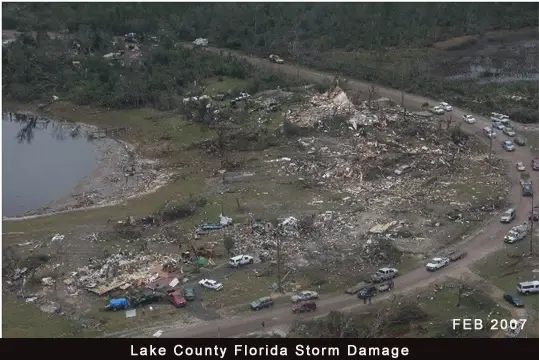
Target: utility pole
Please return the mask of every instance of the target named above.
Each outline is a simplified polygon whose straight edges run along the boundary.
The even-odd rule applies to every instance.
[[[493,139],[493,133],[491,133],[489,139],[490,140],[489,147],[489,151],[488,160],[490,166],[491,164],[492,153]]]
[[[281,272],[280,255],[281,239],[281,235],[277,233],[277,283],[278,291],[281,292],[282,292],[281,283]]]
[[[534,232],[533,234],[534,228],[534,212],[533,214],[534,208],[534,200],[533,187],[532,189],[532,193],[531,210],[530,217],[531,221],[530,234],[530,245],[529,243],[530,249],[530,256],[533,256],[533,244]]]

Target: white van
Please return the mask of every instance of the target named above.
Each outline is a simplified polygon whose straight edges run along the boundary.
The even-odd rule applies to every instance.
[[[536,280],[532,281],[522,282],[517,285],[517,289],[519,293],[524,294],[539,293],[539,280]]]
[[[229,265],[232,267],[237,267],[249,264],[252,264],[254,261],[253,257],[248,255],[239,255],[229,259]]]

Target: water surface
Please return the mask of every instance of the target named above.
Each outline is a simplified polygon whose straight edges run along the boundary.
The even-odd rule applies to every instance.
[[[2,113],[2,154],[3,168],[2,183],[3,197],[2,206],[3,216],[18,216],[46,205],[53,201],[70,194],[76,184],[91,173],[97,166],[97,155],[95,146],[86,139],[82,130],[78,130],[74,125],[61,124],[43,119],[32,119],[17,117],[9,113]],[[26,127],[31,130],[22,131]]]

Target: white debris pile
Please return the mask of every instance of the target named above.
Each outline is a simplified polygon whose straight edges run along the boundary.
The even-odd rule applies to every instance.
[[[316,94],[312,96],[308,104],[297,107],[288,111],[285,118],[292,123],[302,127],[309,127],[322,124],[323,122],[336,116],[346,117],[350,125],[355,129],[359,126],[372,125],[379,122],[378,117],[373,114],[369,114],[359,110],[348,98],[346,93],[338,86],[323,94]]]
[[[89,260],[90,264],[78,269],[70,274],[76,284],[83,287],[92,288],[111,282],[126,284],[145,283],[150,283],[159,278],[159,272],[164,264],[172,260],[176,260],[170,257],[159,254],[134,254],[127,252],[120,252],[103,259],[97,259],[93,258]]]

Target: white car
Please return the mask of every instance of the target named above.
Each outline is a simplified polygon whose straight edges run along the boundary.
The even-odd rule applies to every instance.
[[[506,126],[503,131],[504,134],[510,137],[512,137],[516,136],[516,133],[513,128]]]
[[[441,115],[445,113],[444,112],[443,108],[439,106],[436,106],[431,109],[431,112],[437,115]]]
[[[502,123],[497,121],[493,121],[492,123],[492,127],[499,130],[503,131],[505,128],[505,127]]]
[[[313,300],[318,299],[319,297],[318,293],[313,291],[302,291],[297,293],[291,297],[291,301],[295,303],[300,301]]]
[[[446,102],[442,102],[438,105],[445,111],[452,111],[453,109],[453,107],[447,103]]]
[[[200,280],[198,284],[201,286],[209,289],[218,291],[222,289],[223,287],[223,285],[214,280],[208,279],[202,279],[204,280]]]
[[[473,124],[477,121],[476,120],[472,115],[463,115],[463,119],[466,123]]]
[[[449,258],[441,257],[435,257],[426,265],[426,269],[429,271],[435,271],[440,269],[446,266],[450,263],[450,259]]]
[[[397,175],[401,175],[411,170],[412,169],[411,165],[402,165],[400,166],[394,170],[394,174]]]
[[[253,264],[254,260],[252,256],[248,255],[238,255],[229,259],[229,265],[232,267],[238,267],[249,264]]]
[[[521,162],[517,162],[516,165],[517,170],[521,172],[525,171],[526,169],[525,165]]]

